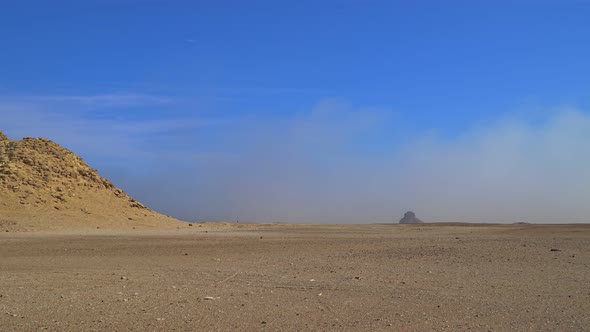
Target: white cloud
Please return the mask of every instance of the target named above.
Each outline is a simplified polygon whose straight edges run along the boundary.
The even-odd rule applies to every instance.
[[[159,112],[156,119],[144,119],[139,115],[140,120],[120,119],[123,114],[131,115],[142,111],[116,108],[133,103],[160,103],[162,100],[135,94],[133,95],[104,95],[88,97],[74,96],[60,96],[0,98],[0,128],[10,137],[16,139],[26,136],[47,137],[65,146],[70,149],[94,160],[118,158],[149,158],[154,155],[154,147],[150,144],[159,140],[174,140],[174,136],[180,132],[213,125],[215,121],[209,118],[189,117],[178,117],[172,112]],[[80,105],[93,103],[101,113],[87,112]]]
[[[121,94],[109,94],[87,95],[35,95],[13,96],[0,96],[0,101],[21,103],[46,104],[58,103],[90,105],[106,107],[126,106],[149,105],[157,105],[173,103],[173,99],[168,97],[136,93],[123,93]]]

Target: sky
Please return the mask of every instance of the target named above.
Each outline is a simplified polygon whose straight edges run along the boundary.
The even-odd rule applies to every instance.
[[[252,1],[108,0],[2,1],[0,13],[0,129],[13,139],[29,136],[49,138],[81,155],[94,168],[139,200],[159,211],[187,221],[211,220],[316,223],[372,223],[395,222],[409,209],[426,221],[571,223],[590,221],[590,31],[590,0],[405,1],[355,0],[327,1]]]

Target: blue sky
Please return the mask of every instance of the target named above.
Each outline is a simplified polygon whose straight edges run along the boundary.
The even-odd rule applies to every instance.
[[[590,111],[590,2],[581,0],[449,1],[175,1],[140,0],[22,1],[3,4],[0,13],[0,128],[15,139],[24,136],[47,136],[79,153],[99,171],[148,205],[185,220],[212,219],[306,222],[382,222],[394,220],[409,208],[428,220],[575,222],[587,221],[590,180],[583,170],[589,167]]]

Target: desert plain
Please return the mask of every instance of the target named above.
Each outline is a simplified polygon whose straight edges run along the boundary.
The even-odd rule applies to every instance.
[[[590,331],[590,225],[494,225],[472,224],[372,225],[317,225],[218,223],[195,223],[159,229],[95,229],[42,232],[4,232],[0,234],[0,326],[2,331],[392,331]]]

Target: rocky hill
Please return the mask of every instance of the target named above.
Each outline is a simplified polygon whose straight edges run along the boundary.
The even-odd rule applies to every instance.
[[[170,227],[183,225],[176,220],[151,210],[99,175],[97,171],[86,164],[82,158],[48,139],[27,137],[21,140],[10,140],[0,130],[0,231],[57,230],[66,228],[97,228]]]

